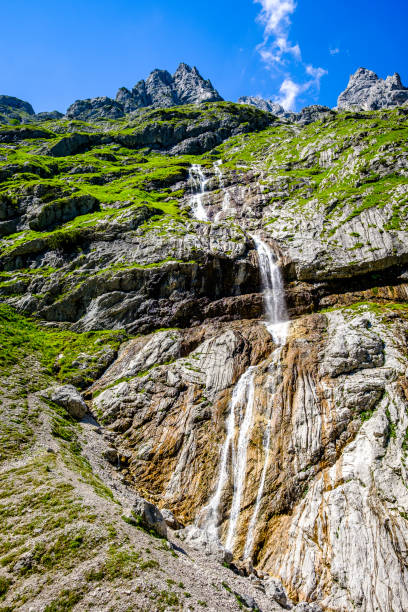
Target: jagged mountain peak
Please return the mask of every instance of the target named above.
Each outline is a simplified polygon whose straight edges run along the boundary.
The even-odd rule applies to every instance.
[[[185,104],[221,101],[223,100],[210,81],[203,78],[196,67],[192,67],[182,62],[172,76],[168,71],[157,68],[152,71],[145,80],[141,80],[130,90],[123,86],[118,91],[115,100],[104,98],[106,102],[101,108],[100,98],[82,101],[77,101],[69,107],[66,115],[70,118],[81,119],[85,120],[101,118],[116,118],[145,107],[164,108]],[[99,102],[94,104],[94,100]]]
[[[408,100],[408,89],[402,85],[401,79],[399,74],[395,73],[391,76],[387,76],[386,79],[382,79],[374,72],[361,66],[355,73],[351,75],[347,87],[339,96],[337,108],[344,110],[360,109],[363,110],[377,110],[383,108],[390,108],[402,105]]]

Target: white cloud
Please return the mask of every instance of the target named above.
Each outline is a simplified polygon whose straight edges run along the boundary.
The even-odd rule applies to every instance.
[[[301,53],[299,45],[292,45],[288,38],[289,27],[291,23],[290,16],[295,10],[297,6],[295,0],[254,0],[255,3],[261,4],[262,8],[258,20],[265,25],[264,32],[264,40],[257,48],[263,60],[267,65],[283,63],[283,55],[289,54],[299,61],[301,60]]]
[[[280,95],[275,100],[287,110],[295,110],[296,102],[298,96],[311,88],[320,89],[320,79],[327,74],[326,70],[320,67],[316,68],[311,65],[306,65],[305,68],[306,73],[313,78],[302,84],[295,83],[290,77],[286,77],[282,83],[279,91]]]
[[[289,36],[289,32],[291,24],[291,18],[297,7],[297,0],[252,0],[263,7],[257,19],[264,25],[264,32],[263,41],[257,46],[257,50],[267,69],[274,67],[284,78],[279,90],[279,95],[275,100],[288,110],[294,110],[297,98],[300,94],[311,88],[318,91],[320,87],[320,80],[328,72],[322,68],[303,63],[300,45],[291,43]],[[287,68],[290,59],[300,62],[309,78],[305,83],[296,83],[288,72]]]
[[[289,14],[290,16],[295,10],[297,6],[295,0],[253,0],[262,5],[262,10],[258,20],[265,24],[265,36],[272,34],[278,35],[290,26]]]
[[[304,90],[304,86],[297,84],[290,78],[286,78],[281,85],[280,90],[279,89],[281,95],[275,100],[282,105],[285,110],[294,110],[296,100],[299,94]]]
[[[330,48],[329,51],[331,55],[335,55],[340,53],[340,49],[338,48]]]
[[[320,87],[320,81],[322,77],[328,74],[328,71],[320,67],[316,68],[311,65],[306,65],[305,69],[307,74],[314,78],[313,79],[310,83],[310,85],[314,84],[318,90]]]

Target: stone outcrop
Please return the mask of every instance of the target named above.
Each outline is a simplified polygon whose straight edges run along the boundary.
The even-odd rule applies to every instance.
[[[57,120],[62,118],[63,114],[57,111],[35,113],[33,107],[27,102],[14,97],[4,95],[0,95],[0,124],[24,124],[31,123],[35,121],[39,122]]]
[[[4,109],[14,109],[17,111],[23,111],[29,115],[33,115],[35,114],[32,106],[27,102],[14,97],[4,95],[0,95],[0,108],[4,113]]]
[[[126,113],[132,112],[142,107],[166,108],[184,104],[199,104],[205,102],[213,102],[222,101],[221,96],[213,87],[210,81],[202,78],[196,67],[192,68],[185,63],[181,63],[173,75],[164,70],[154,70],[145,81],[139,81],[131,91],[125,88],[120,88],[115,99],[118,103],[122,104]]]
[[[66,112],[66,117],[69,119],[75,119],[85,121],[91,121],[97,119],[116,119],[124,116],[124,111],[122,106],[110,98],[106,96],[83,100],[78,100],[69,107]]]
[[[33,107],[27,102],[15,97],[4,95],[0,95],[0,123],[26,122],[35,115]]]
[[[402,85],[400,76],[396,73],[384,80],[378,77],[373,71],[363,68],[359,68],[350,78],[347,88],[340,95],[338,99],[337,106],[339,110],[377,110],[383,108],[390,108],[401,106],[408,101],[408,89]]]

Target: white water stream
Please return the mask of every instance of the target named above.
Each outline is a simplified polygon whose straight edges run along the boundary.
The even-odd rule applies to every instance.
[[[244,419],[245,424],[244,426],[248,431],[250,423],[252,411],[248,410],[248,406],[253,404],[253,396],[254,390],[253,381],[254,367],[250,367],[240,378],[235,386],[230,404],[230,411],[226,422],[227,434],[222,448],[220,466],[217,487],[212,497],[205,508],[203,513],[205,517],[202,527],[206,532],[210,540],[214,540],[218,539],[219,508],[223,492],[228,480],[228,459],[230,448],[232,455],[232,463],[235,465],[238,459],[240,461],[239,470],[245,469],[245,464],[242,468],[242,461],[235,450],[234,446],[235,426],[235,419],[236,407],[241,406],[242,413],[242,406],[245,401],[247,406]],[[238,448],[244,444],[240,434],[240,440],[238,444]]]
[[[227,432],[221,452],[219,473],[216,490],[203,512],[205,518],[202,527],[212,541],[218,540],[219,510],[222,496],[229,479],[229,468],[228,461],[231,450],[231,461],[233,492],[228,529],[224,546],[228,551],[233,551],[245,485],[248,447],[253,423],[255,389],[254,380],[257,368],[251,365],[240,378],[235,386],[230,404],[230,411],[226,422]],[[289,325],[284,292],[283,280],[272,249],[257,236],[252,236],[258,253],[267,320],[266,326],[278,347],[274,352],[271,365],[278,366],[282,349],[285,343]],[[255,529],[263,495],[270,453],[272,406],[267,415],[267,425],[264,437],[265,458],[253,513],[248,528],[244,552],[244,559],[252,554]],[[239,428],[238,440],[235,448],[235,427]],[[240,414],[236,414],[239,406]]]
[[[289,325],[289,320],[286,305],[283,280],[275,255],[271,248],[257,236],[252,235],[258,254],[267,321],[266,325],[269,332],[273,338],[275,343],[279,345],[285,344]]]
[[[189,170],[189,178],[193,186],[193,193],[191,197],[190,203],[193,214],[195,218],[201,221],[208,221],[209,219],[203,204],[203,200],[209,178],[206,178],[200,165],[194,163]]]
[[[241,504],[245,481],[247,462],[247,453],[249,441],[249,435],[253,420],[254,396],[255,391],[254,384],[254,377],[257,368],[253,366],[248,368],[239,381],[235,389],[237,401],[241,406],[241,418],[238,441],[236,452],[233,465],[233,474],[234,490],[230,513],[229,524],[225,546],[226,549],[232,551],[236,532],[236,527],[240,512]],[[242,409],[245,402],[244,416],[242,420]]]
[[[243,556],[244,559],[250,558],[252,554],[254,543],[254,535],[259,512],[263,496],[264,489],[267,470],[269,463],[271,435],[271,423],[273,403],[271,402],[269,411],[268,409],[266,430],[263,439],[263,447],[265,454],[264,463],[260,480],[254,509],[248,528],[245,544]],[[280,346],[272,353],[272,360],[270,368],[276,368],[279,364],[282,351],[282,346]]]

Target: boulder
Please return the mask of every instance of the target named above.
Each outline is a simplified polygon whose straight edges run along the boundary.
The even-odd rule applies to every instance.
[[[44,392],[43,395],[49,398],[53,402],[66,409],[69,414],[74,418],[79,419],[83,418],[87,411],[87,406],[81,395],[73,385],[62,385],[60,386],[52,387]]]
[[[243,594],[236,591],[232,591],[238,601],[241,605],[240,607],[244,606],[249,609],[252,610],[259,610],[259,608],[254,598],[251,596],[247,594]]]
[[[222,564],[229,564],[232,562],[233,556],[231,552],[226,550],[221,544],[218,539],[211,534],[195,525],[188,525],[179,535],[180,539],[184,541],[195,550],[199,551],[208,556],[213,558],[218,562]]]
[[[141,496],[137,496],[131,509],[131,516],[141,517],[140,518],[145,526],[154,530],[159,535],[165,538],[167,537],[167,528],[165,520],[160,510],[153,504],[149,502]]]
[[[179,530],[183,528],[183,524],[179,522],[174,515],[171,510],[167,509],[163,509],[162,508],[161,513],[168,527],[169,527],[174,530]]]
[[[292,607],[292,606],[289,600],[285,589],[281,582],[277,579],[271,577],[264,581],[266,595],[279,604],[283,607],[288,609]]]

